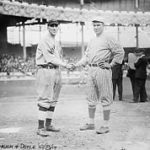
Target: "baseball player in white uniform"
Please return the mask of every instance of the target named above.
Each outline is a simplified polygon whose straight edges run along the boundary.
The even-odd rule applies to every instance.
[[[37,134],[43,136],[47,136],[49,135],[48,131],[59,132],[60,129],[55,128],[52,124],[53,112],[54,114],[55,107],[58,100],[59,95],[61,88],[61,77],[60,66],[68,69],[72,66],[62,61],[61,56],[61,48],[58,42],[56,42],[55,37],[57,33],[59,24],[60,23],[56,20],[50,20],[47,25],[48,32],[40,42],[39,42],[36,53],[36,63],[38,68],[37,75],[37,83],[38,103],[38,129]]]
[[[74,68],[88,64],[89,66],[89,70],[87,82],[87,93],[89,120],[89,122],[84,125],[84,126],[80,128],[81,131],[86,130],[93,130],[95,129],[94,120],[95,116],[96,106],[99,103],[101,103],[103,108],[103,125],[99,127],[99,128],[96,132],[97,134],[101,134],[109,132],[110,108],[111,105],[113,101],[112,75],[111,68],[111,67],[118,63],[119,64],[121,64],[124,57],[124,51],[120,44],[117,42],[111,37],[107,35],[104,31],[104,19],[99,17],[96,17],[96,18],[92,20],[93,26],[94,31],[96,35],[96,37],[90,41],[87,47],[85,54],[81,60],[74,65]],[[110,63],[110,58],[111,58],[113,57],[112,61]]]

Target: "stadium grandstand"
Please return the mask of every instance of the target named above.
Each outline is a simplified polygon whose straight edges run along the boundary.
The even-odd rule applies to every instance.
[[[99,15],[104,17],[106,21],[106,28],[107,32],[115,37],[123,46],[127,55],[128,53],[132,51],[136,48],[144,48],[148,57],[150,54],[150,0],[107,0],[109,1],[104,0],[98,1],[100,0],[65,0],[67,1],[59,0],[0,0],[0,18],[1,22],[0,27],[0,72],[4,72],[8,75],[12,72],[23,72],[21,73],[29,72],[32,74],[36,73],[35,58],[34,60],[36,48],[38,42],[46,31],[46,22],[50,19],[57,18],[61,23],[59,33],[57,39],[61,44],[63,48],[63,52],[64,60],[71,62],[74,62],[80,59],[86,48],[87,43],[94,35],[91,26],[90,22],[92,17]]]

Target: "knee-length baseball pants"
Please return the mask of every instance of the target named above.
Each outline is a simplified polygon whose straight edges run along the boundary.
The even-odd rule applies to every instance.
[[[42,107],[47,108],[47,109],[51,107],[49,106],[55,106],[59,97],[60,91],[62,86],[61,79],[61,73],[59,69],[50,69],[40,68],[39,70],[38,68],[37,75],[37,87],[38,101],[38,105]]]
[[[87,95],[88,105],[92,105],[92,106],[97,104],[100,103],[103,105],[101,106],[110,106],[112,104],[113,100],[113,94],[112,77],[112,73],[111,69],[103,69],[99,67],[90,67],[87,79],[87,84],[86,89]]]

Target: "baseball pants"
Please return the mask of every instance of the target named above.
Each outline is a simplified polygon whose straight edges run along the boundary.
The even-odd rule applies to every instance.
[[[108,106],[109,107],[113,101],[113,94],[112,77],[112,73],[111,69],[103,69],[99,67],[90,67],[89,70],[89,72],[87,80],[87,96],[88,104],[93,106],[99,103],[101,103],[103,107],[107,108],[106,107]]]
[[[37,73],[37,87],[38,101],[38,105],[45,108],[49,109],[51,105],[52,106],[55,106],[57,102],[60,92],[62,84],[61,83],[61,74],[59,69],[50,69],[40,68]]]

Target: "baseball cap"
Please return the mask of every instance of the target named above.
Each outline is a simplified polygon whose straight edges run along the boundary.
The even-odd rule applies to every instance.
[[[144,53],[146,51],[143,49],[137,48],[136,50],[135,48],[135,53]]]
[[[105,21],[103,17],[99,16],[95,16],[92,20],[92,22],[98,22],[105,23]]]
[[[47,22],[48,26],[53,25],[59,25],[59,24],[58,20],[53,19],[51,20],[50,20]]]

